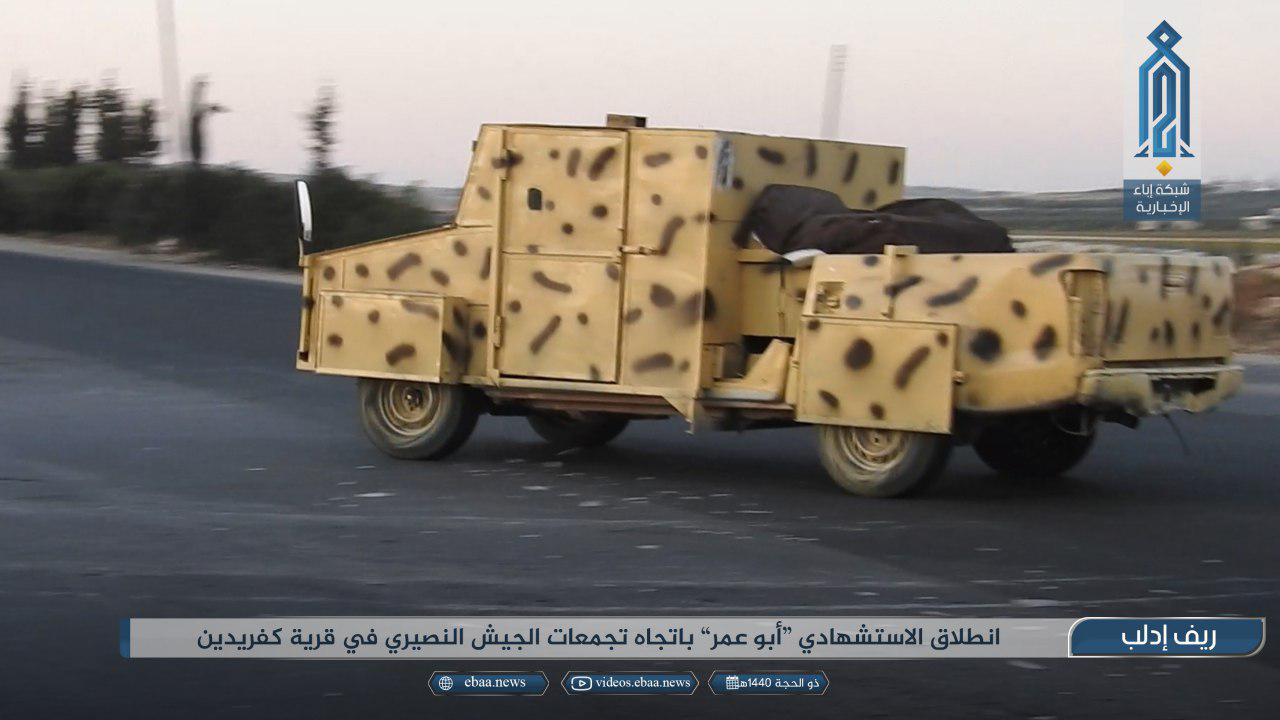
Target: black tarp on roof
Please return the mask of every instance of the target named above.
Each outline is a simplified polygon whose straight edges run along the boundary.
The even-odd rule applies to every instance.
[[[957,203],[942,199],[913,199],[887,204],[873,211],[853,210],[846,207],[836,194],[823,190],[789,185],[768,185],[758,196],[739,228],[735,240],[743,247],[753,231],[766,248],[781,254],[803,249],[814,249],[833,254],[880,254],[886,245],[915,245],[921,253],[993,253],[1014,251],[1005,228],[975,215]]]

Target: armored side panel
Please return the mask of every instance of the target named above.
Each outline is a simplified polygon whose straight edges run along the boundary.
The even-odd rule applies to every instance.
[[[583,258],[517,254],[506,257],[504,290],[507,300],[502,321],[502,345],[498,352],[502,373],[509,375],[611,382],[616,379],[616,371],[619,283],[608,271],[617,267],[611,258]]]
[[[686,412],[701,383],[702,346],[707,330],[703,321],[715,322],[722,313],[731,315],[732,298],[718,298],[708,284],[711,179],[713,168],[711,150],[713,135],[705,132],[632,130],[631,136],[628,244],[623,277],[624,286],[621,379],[624,385],[648,388],[667,396]]]
[[[782,277],[785,262],[773,252],[763,248],[740,251],[738,266],[741,301],[741,330],[743,335],[769,337],[783,337],[783,319],[785,312]]]
[[[1107,274],[1108,304],[1105,356],[1108,361],[1147,361],[1177,358],[1227,358],[1231,354],[1232,266],[1227,259],[1183,256],[1120,254],[1108,257],[1103,266]]]
[[[387,363],[387,354],[402,344],[413,345],[419,363],[429,347],[442,341],[419,323],[398,324],[402,308],[393,307],[402,299],[425,295],[458,300],[450,309],[450,316],[459,315],[458,329],[453,339],[461,362],[457,368],[461,375],[478,379],[484,374],[488,328],[489,279],[492,271],[493,229],[475,226],[471,228],[444,228],[309,256],[304,273],[304,313],[298,367],[325,372],[370,376],[422,375],[422,366],[404,374],[404,362]],[[361,299],[350,301],[369,305],[363,313],[343,312],[332,304],[336,301],[349,305],[348,296]],[[327,350],[329,334],[340,335],[344,351]],[[429,333],[423,336],[396,336],[392,331],[413,329]]]
[[[882,256],[826,256],[815,262],[805,316],[820,319],[834,317],[957,326],[955,367],[960,373],[954,404],[961,410],[998,411],[1045,407],[1073,400],[1083,371],[1100,366],[1099,338],[1088,338],[1090,332],[1101,334],[1101,324],[1088,318],[1101,307],[1100,284],[1077,281],[1080,276],[1102,277],[1097,259],[1084,255],[994,254],[946,255],[894,255],[893,249]],[[861,353],[856,337],[832,362]],[[845,365],[847,382],[861,386],[857,372]],[[891,343],[909,345],[913,342],[885,339]],[[811,370],[802,366],[802,377]],[[886,415],[895,410],[885,405]]]
[[[951,430],[955,341],[955,326],[932,323],[901,323],[892,321],[843,319],[819,316],[810,318],[801,331],[796,418],[802,422],[887,428],[945,434]]]
[[[316,364],[319,372],[397,378],[437,382],[457,381],[466,371],[467,363],[465,338],[468,320],[464,301],[458,298],[419,293],[354,292],[325,289],[318,296],[318,337]]]
[[[503,126],[483,125],[475,142],[466,182],[463,188],[456,220],[458,226],[492,227],[497,225],[500,202],[499,197],[502,171],[505,166],[504,131]]]
[[[902,199],[904,173],[905,149],[896,147],[729,133],[719,133],[716,147],[716,176],[711,210],[718,220],[735,222],[741,220],[760,191],[769,184],[787,184],[823,189],[836,193],[849,208],[871,209]]]

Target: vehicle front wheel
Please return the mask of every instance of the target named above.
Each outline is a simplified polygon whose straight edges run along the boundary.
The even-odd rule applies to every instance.
[[[860,496],[881,498],[901,496],[920,489],[936,479],[945,467],[952,445],[950,436],[936,434],[883,429],[822,425],[818,427],[820,460],[833,479],[843,490]]]
[[[391,456],[404,459],[434,460],[445,457],[459,448],[473,432],[481,410],[482,401],[475,391],[465,386],[381,379],[361,378],[358,385],[360,416],[365,433],[376,447]]]
[[[548,411],[531,413],[527,418],[531,427],[540,437],[554,445],[570,447],[594,447],[606,444],[622,433],[629,423],[628,418],[605,413]]]
[[[986,427],[974,441],[973,446],[981,460],[992,469],[1004,475],[1014,477],[1052,477],[1065,473],[1082,461],[1091,448],[1095,437],[1094,426],[1087,423],[1079,432],[1062,429],[1050,413],[1019,414],[1002,419]]]

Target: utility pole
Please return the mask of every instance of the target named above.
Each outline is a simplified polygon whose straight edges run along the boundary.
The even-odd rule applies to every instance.
[[[160,65],[163,99],[162,107],[163,127],[167,128],[168,132],[162,132],[162,154],[171,162],[180,162],[183,154],[182,130],[183,118],[177,61],[175,21],[173,0],[157,0],[157,11],[160,51]]]
[[[820,136],[825,139],[837,139],[840,132],[840,117],[843,94],[844,78],[848,46],[840,44],[830,46],[825,89],[822,111]]]

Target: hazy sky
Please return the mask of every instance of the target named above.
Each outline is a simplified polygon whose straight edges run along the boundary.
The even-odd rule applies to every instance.
[[[652,126],[706,127],[803,136],[817,135],[828,47],[835,42],[850,45],[841,137],[908,147],[907,183],[1037,191],[1120,185],[1125,95],[1137,74],[1123,62],[1122,2],[774,0],[770,2],[483,0],[176,0],[179,66],[184,82],[199,72],[211,78],[210,98],[232,109],[210,121],[211,160],[291,173],[306,168],[302,116],[323,81],[337,85],[339,100],[337,162],[387,181],[460,184],[478,124],[491,121],[599,124],[608,111],[648,115]],[[1201,88],[1204,173],[1207,179],[1280,179],[1279,2],[1204,2],[1201,59],[1194,71]],[[0,79],[27,78],[38,84],[94,83],[110,71],[122,85],[158,99],[160,79],[155,0],[0,0]]]

